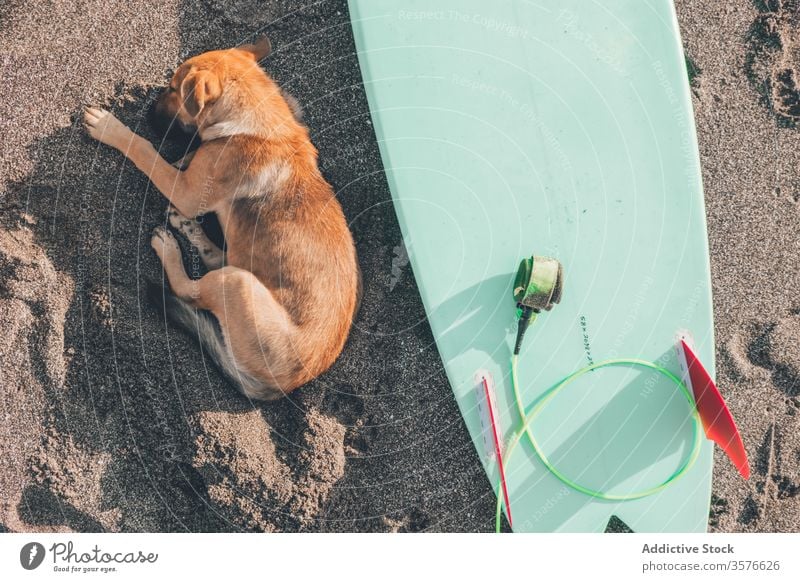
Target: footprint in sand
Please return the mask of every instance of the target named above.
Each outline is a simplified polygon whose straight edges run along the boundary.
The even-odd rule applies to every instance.
[[[795,55],[800,47],[800,0],[760,0],[754,2],[760,13],[749,30],[750,39],[745,68],[751,82],[762,97],[764,103],[782,124],[793,126],[800,120],[800,73]]]
[[[720,521],[729,511],[729,502],[724,498],[718,496],[712,493],[709,516],[709,525],[714,528],[719,527]]]
[[[792,411],[796,408],[800,394],[800,349],[798,342],[800,338],[800,315],[790,315],[774,323],[758,326],[746,348],[746,357],[750,365],[768,371],[771,375],[770,382],[787,396],[786,401]],[[732,354],[736,354],[736,345],[729,343],[729,350]],[[748,367],[744,363],[743,368]]]
[[[770,505],[779,504],[787,508],[800,494],[800,480],[797,479],[798,451],[792,447],[793,439],[793,431],[780,423],[772,422],[767,430],[753,460],[753,490],[742,507],[739,518],[739,523],[746,525],[754,524],[767,514],[767,509]]]
[[[389,532],[398,533],[410,533],[426,531],[431,525],[431,521],[429,515],[416,507],[407,512],[404,512],[394,516],[384,516],[382,519],[383,523]]]
[[[347,427],[352,427],[363,417],[365,406],[362,398],[353,392],[352,386],[345,385],[327,389],[323,407],[325,411],[334,416]]]
[[[353,387],[346,385],[327,390],[323,406],[324,411],[336,418],[346,428],[345,446],[348,456],[358,457],[368,452],[378,435],[377,422],[371,417],[365,419],[365,405],[362,397],[352,393]]]

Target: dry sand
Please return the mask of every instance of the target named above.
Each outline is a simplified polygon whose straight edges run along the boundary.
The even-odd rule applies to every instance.
[[[60,530],[95,531],[486,531],[492,529],[494,499],[450,393],[402,247],[360,81],[345,0],[325,0],[307,5],[287,0],[84,0],[80,2],[7,0],[0,7],[0,54],[4,86],[0,107],[0,369],[3,423],[0,432],[0,528],[11,531]],[[344,356],[329,373],[279,404],[255,406],[236,394],[211,367],[202,366],[197,346],[182,333],[169,329],[143,294],[142,280],[160,278],[160,268],[148,244],[150,230],[164,220],[164,201],[120,155],[89,141],[76,121],[82,103],[106,104],[140,133],[157,142],[144,113],[169,70],[190,53],[237,44],[260,31],[269,32],[276,50],[266,67],[303,104],[325,175],[337,190],[355,234],[366,283],[364,304]],[[742,430],[754,467],[754,478],[744,484],[721,455],[716,462],[711,527],[725,531],[797,531],[800,527],[800,298],[800,193],[797,71],[800,25],[795,2],[678,0],[677,6],[690,66],[707,197],[718,344],[718,378]],[[179,145],[164,144],[169,160],[181,156]]]

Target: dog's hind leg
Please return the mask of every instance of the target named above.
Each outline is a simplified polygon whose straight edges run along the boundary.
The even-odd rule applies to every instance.
[[[258,381],[238,381],[239,386],[246,395],[252,398],[270,400],[281,397],[299,385],[303,378],[304,369],[298,348],[303,342],[298,336],[298,330],[290,315],[258,278],[250,272],[233,266],[227,266],[210,272],[200,279],[200,300],[197,305],[212,312],[219,322],[225,341],[239,369],[246,372],[247,376]]]
[[[196,248],[201,259],[205,265],[210,270],[217,269],[222,267],[225,259],[224,252],[218,247],[208,238],[203,229],[201,224],[195,219],[191,219],[184,216],[175,208],[170,206],[168,210],[168,216],[170,224],[177,230]]]
[[[251,273],[235,267],[228,266],[211,271],[198,280],[189,279],[184,269],[177,239],[165,228],[159,226],[154,231],[150,244],[161,260],[173,295],[169,308],[170,317],[180,323],[190,333],[198,338],[226,376],[236,383],[244,394],[251,398],[273,400],[283,396],[297,386],[297,376],[302,370],[295,356],[292,339],[295,335],[295,326],[288,314],[276,301],[269,290]],[[209,310],[215,317],[220,326],[214,326],[199,310]]]

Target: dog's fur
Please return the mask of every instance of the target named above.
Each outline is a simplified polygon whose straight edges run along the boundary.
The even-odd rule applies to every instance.
[[[228,50],[208,52],[187,60],[177,70],[155,107],[158,113],[199,132],[202,144],[180,170],[163,160],[154,147],[101,108],[87,108],[83,119],[90,136],[121,151],[143,172],[170,202],[169,222],[194,244],[210,272],[196,281],[185,274],[180,248],[169,229],[156,228],[151,244],[163,264],[173,295],[164,301],[172,316],[196,333],[220,367],[250,398],[278,399],[327,370],[342,351],[360,300],[360,276],[353,240],[341,208],[331,188],[318,170],[317,151],[310,141],[307,128],[299,123],[296,107],[257,64],[271,51],[268,39],[262,38],[257,43]],[[225,253],[206,237],[196,217],[216,211],[226,239]],[[211,311],[218,324],[197,309]]]

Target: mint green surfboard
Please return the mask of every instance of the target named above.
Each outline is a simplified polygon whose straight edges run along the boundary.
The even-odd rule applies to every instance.
[[[586,365],[610,358],[641,358],[681,374],[673,344],[678,330],[690,330],[700,359],[714,376],[714,343],[704,202],[686,68],[673,6],[669,0],[503,0],[350,0],[351,18],[369,104],[399,222],[437,345],[455,396],[492,486],[499,495],[498,464],[485,445],[474,374],[485,369],[495,384],[499,426],[506,441],[521,422],[512,395],[509,366],[516,328],[512,285],[519,260],[533,254],[555,257],[564,264],[565,282],[562,302],[531,325],[519,360],[520,390],[526,407],[563,378]],[[622,366],[592,371],[557,394],[532,425],[532,433],[557,470],[586,487],[625,497],[667,481],[691,452],[695,427],[689,404],[674,383],[653,371]],[[505,467],[514,531],[602,532],[613,514],[639,532],[701,532],[707,529],[712,471],[712,444],[703,438],[698,458],[686,473],[655,494],[627,502],[593,498],[565,485],[545,467],[529,441],[522,440]]]

